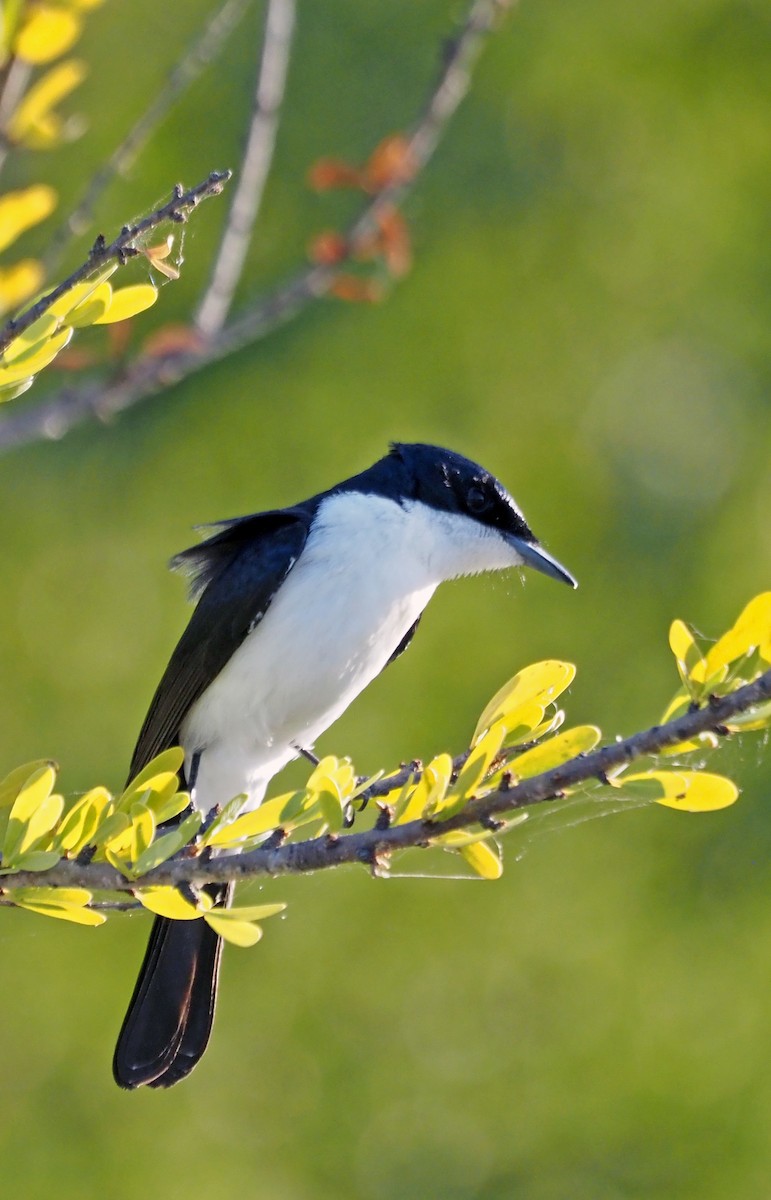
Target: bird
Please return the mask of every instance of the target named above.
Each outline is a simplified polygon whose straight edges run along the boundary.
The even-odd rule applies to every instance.
[[[244,794],[243,812],[258,807],[272,778],[293,758],[312,755],[313,745],[373,679],[409,647],[427,605],[440,583],[457,577],[526,566],[575,587],[575,578],[540,545],[512,497],[492,473],[456,452],[431,445],[397,442],[371,467],[296,505],[226,520],[203,528],[209,537],[172,558],[170,567],[188,574],[195,607],[156,690],[140,732],[130,765],[129,782],[160,752],[179,744],[185,753],[179,779],[202,814]],[[156,916],[136,986],[120,1032],[113,1062],[114,1079],[121,1088],[168,1088],[186,1077],[204,1055],[213,1024],[222,942],[205,921],[178,921]],[[208,884],[205,888],[217,907],[230,904],[233,885]]]

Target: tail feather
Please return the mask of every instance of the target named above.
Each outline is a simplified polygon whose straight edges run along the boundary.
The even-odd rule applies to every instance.
[[[185,1077],[199,1061],[207,1046],[214,1016],[222,941],[203,920],[179,921],[156,917],[150,939],[133,995],[119,1036],[113,1062],[114,1077],[119,1086],[130,1089],[146,1084],[152,1087],[168,1087]],[[217,906],[228,906],[232,897],[232,885],[207,888]]]

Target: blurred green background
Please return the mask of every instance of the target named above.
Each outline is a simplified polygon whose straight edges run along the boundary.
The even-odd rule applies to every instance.
[[[322,740],[321,750],[351,754],[361,772],[464,745],[485,700],[518,667],[546,655],[571,659],[580,671],[567,702],[572,722],[597,721],[609,738],[653,723],[677,685],[666,632],[675,615],[716,636],[770,577],[771,171],[771,11],[762,0],[650,0],[645,4],[529,0],[490,43],[467,101],[407,208],[418,255],[413,273],[381,307],[323,303],[277,334],[114,422],[6,456],[0,465],[4,542],[0,621],[0,773],[33,756],[57,757],[65,790],[121,784],[145,707],[187,616],[182,582],[166,573],[165,560],[192,540],[194,523],[293,502],[372,462],[392,438],[433,440],[479,459],[511,487],[540,538],[581,580],[575,595],[541,577],[464,580],[439,592],[411,649]],[[5,1183],[23,1197],[242,1195],[262,1200],[497,1200],[766,1199],[771,1171],[771,916],[767,896],[769,770],[765,742],[746,738],[712,761],[745,788],[736,808],[703,818],[650,809],[576,825],[553,814],[509,840],[506,875],[497,885],[404,879],[375,883],[361,870],[270,883],[248,894],[290,903],[254,951],[229,950],[211,1050],[189,1081],[170,1092],[121,1094],[110,1079],[111,1052],[149,930],[148,917],[116,919],[97,932],[3,911],[0,1148]],[[308,164],[329,153],[361,162],[383,136],[410,123],[435,72],[439,46],[463,7],[443,0],[303,3],[274,172],[238,301],[242,305],[301,261],[309,237],[354,211],[350,195],[313,196],[303,185]],[[89,114],[90,132],[72,148],[17,160],[5,184],[49,178],[61,192],[61,215],[162,83],[213,5],[207,0],[171,5],[129,0],[94,11],[79,48],[92,72],[69,106]],[[182,181],[237,163],[248,115],[262,6],[255,6],[222,56],[165,123],[129,179],[113,184],[99,209],[99,228],[108,233]],[[204,282],[226,203],[210,200],[187,230],[184,273],[133,335],[188,315]]]

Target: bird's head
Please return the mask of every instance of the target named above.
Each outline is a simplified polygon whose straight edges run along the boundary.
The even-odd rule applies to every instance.
[[[539,544],[511,495],[492,474],[476,463],[452,451],[431,445],[394,443],[386,462],[398,467],[401,504],[419,506],[429,511],[438,533],[442,531],[451,544],[458,568],[452,574],[466,574],[515,566],[527,566],[573,587],[578,586],[574,577]]]

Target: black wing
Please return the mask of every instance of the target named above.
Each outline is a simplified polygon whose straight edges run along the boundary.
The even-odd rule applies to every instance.
[[[250,631],[264,615],[278,589],[304,547],[313,511],[297,508],[259,514],[224,523],[212,538],[176,556],[171,566],[188,570],[192,577],[191,593],[200,597],[190,621],[177,646],[159,684],[142,727],[132,759],[129,781],[156,755],[179,742],[179,729],[188,711],[222,669]]]

